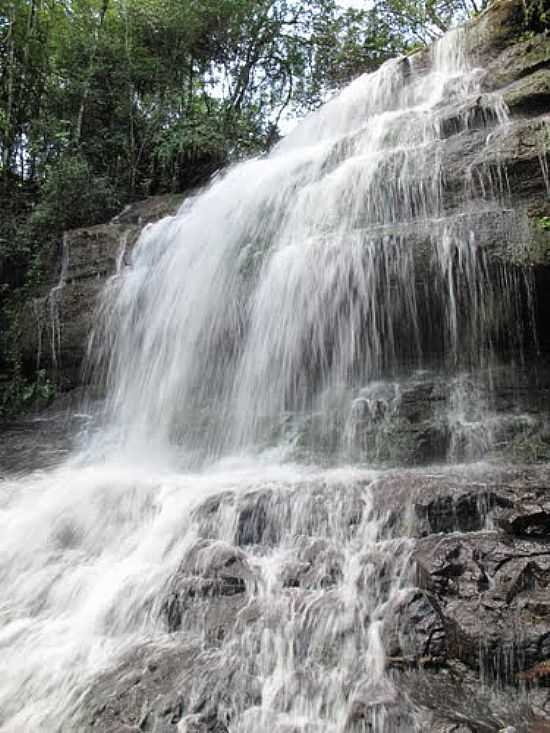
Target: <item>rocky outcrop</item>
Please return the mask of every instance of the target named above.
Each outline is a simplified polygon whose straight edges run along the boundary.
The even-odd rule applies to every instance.
[[[67,232],[54,259],[47,268],[52,274],[51,279],[30,301],[22,318],[21,346],[23,360],[30,368],[46,368],[61,391],[73,388],[81,383],[81,367],[85,355],[98,297],[107,279],[127,263],[130,252],[145,224],[176,213],[183,200],[182,194],[152,197],[129,206],[109,223],[75,230]]]
[[[163,621],[168,635],[163,645],[140,647],[88,688],[79,729],[111,732],[125,730],[201,731],[205,733],[264,729],[268,709],[280,707],[268,695],[262,663],[262,644],[289,644],[296,669],[303,669],[304,679],[284,682],[284,669],[273,683],[292,698],[292,689],[318,696],[345,647],[364,651],[363,633],[372,616],[380,613],[387,677],[382,686],[361,696],[349,679],[349,711],[345,732],[358,733],[375,720],[382,705],[388,731],[406,731],[423,721],[425,731],[495,732],[510,725],[519,733],[533,732],[550,722],[550,698],[547,687],[550,652],[550,530],[546,521],[550,491],[550,468],[473,466],[449,469],[401,470],[344,481],[311,479],[258,492],[224,492],[196,505],[192,521],[198,539],[190,546],[153,611]],[[319,667],[307,682],[308,668],[299,666],[315,659]],[[301,730],[282,727],[280,717],[272,719],[276,730]],[[377,526],[378,539],[368,533]]]
[[[523,265],[541,267],[547,265],[550,248],[550,236],[545,218],[550,215],[548,166],[550,158],[550,41],[544,15],[549,10],[546,3],[512,0],[495,0],[484,13],[465,27],[465,42],[468,58],[481,69],[483,93],[464,100],[453,109],[445,109],[440,123],[442,134],[447,140],[443,155],[447,207],[452,211],[455,198],[473,194],[486,202],[488,207],[506,214],[508,232],[513,231],[512,239],[504,247],[498,237],[481,237],[480,242],[490,254],[504,261]],[[504,130],[490,134],[500,120],[493,105],[498,97],[502,98],[509,121]],[[426,52],[422,51],[409,58],[413,67],[425,68],[429,62]]]

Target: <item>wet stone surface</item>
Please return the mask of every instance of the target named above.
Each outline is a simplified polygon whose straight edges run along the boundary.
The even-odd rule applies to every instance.
[[[199,539],[189,547],[157,608],[168,632],[166,649],[140,650],[101,680],[92,684],[85,699],[87,728],[112,733],[129,724],[128,730],[202,731],[206,733],[265,730],[268,723],[276,732],[325,730],[322,724],[302,727],[283,722],[286,697],[289,715],[296,691],[317,698],[349,642],[357,651],[366,642],[362,631],[379,613],[386,674],[374,688],[346,685],[350,701],[342,730],[357,733],[367,730],[408,731],[422,723],[424,731],[499,731],[505,723],[524,733],[550,722],[550,702],[545,665],[550,658],[550,546],[539,530],[540,504],[550,492],[549,467],[493,467],[481,465],[394,471],[356,481],[310,481],[242,495],[227,491],[200,504],[193,513]],[[296,672],[279,680],[279,702],[267,699],[262,670],[262,648],[265,643],[293,644]],[[384,519],[373,537],[367,531],[374,517]],[[396,520],[396,504],[408,519],[406,526]],[[375,596],[379,602],[371,607],[366,599]],[[524,529],[538,527],[532,536]],[[134,715],[138,700],[141,717]],[[154,675],[139,671],[154,668]]]

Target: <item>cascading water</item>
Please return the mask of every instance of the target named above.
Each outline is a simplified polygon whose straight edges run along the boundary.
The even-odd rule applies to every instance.
[[[132,268],[105,298],[102,323],[94,338],[108,380],[107,425],[119,427],[123,443],[177,443],[207,459],[279,437],[283,425],[320,413],[324,434],[348,419],[353,399],[367,383],[434,365],[456,371],[490,366],[496,345],[517,346],[521,287],[506,270],[491,276],[478,237],[480,222],[490,218],[503,191],[482,171],[469,171],[452,205],[445,191],[445,127],[451,114],[466,129],[473,97],[479,94],[480,72],[467,66],[457,31],[435,47],[433,73],[416,75],[414,58],[391,61],[375,74],[361,78],[283,141],[271,156],[236,167],[173,218],[147,228],[134,252]],[[497,94],[487,99],[483,113],[492,130],[507,124],[506,110]],[[472,180],[477,175],[484,187],[482,198]]]
[[[425,731],[422,714],[404,703],[384,663],[391,613],[410,592],[410,540],[400,536],[375,498],[379,470],[417,453],[419,441],[401,449],[413,390],[440,391],[430,444],[442,447],[427,459],[481,458],[493,446],[492,394],[498,377],[497,356],[522,353],[526,285],[514,271],[489,262],[483,250],[485,226],[506,237],[511,229],[501,209],[507,181],[480,165],[464,172],[459,186],[447,179],[449,127],[482,129],[485,139],[509,123],[499,95],[486,95],[481,114],[473,101],[480,95],[481,71],[468,67],[458,30],[434,46],[428,72],[425,55],[392,61],[358,81],[296,128],[269,156],[234,167],[171,218],[144,229],[130,264],[106,285],[90,347],[95,375],[105,381],[107,398],[82,451],[58,469],[5,482],[1,489],[0,728],[6,731],[68,730],[291,731]],[[160,669],[158,717],[142,710],[141,675]],[[99,689],[112,690],[132,667],[140,672],[132,690],[94,710],[92,702]],[[118,717],[126,694],[133,695],[131,720]],[[163,703],[167,687],[183,697],[174,708]],[[404,649],[410,632],[399,630]]]

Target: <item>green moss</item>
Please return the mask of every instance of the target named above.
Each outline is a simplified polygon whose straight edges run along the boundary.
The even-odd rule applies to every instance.
[[[550,9],[548,0],[524,0],[525,25],[528,32],[544,32],[547,28],[550,21]]]
[[[531,463],[546,462],[550,461],[550,435],[540,434],[525,435],[525,434],[519,436],[512,442],[510,453],[512,460],[518,463]]]

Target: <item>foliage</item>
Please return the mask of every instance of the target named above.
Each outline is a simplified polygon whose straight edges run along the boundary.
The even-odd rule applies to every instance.
[[[376,0],[361,10],[346,9],[335,0],[313,0],[307,3],[285,0],[6,0],[0,14],[0,174],[5,192],[22,186],[49,194],[43,183],[61,168],[71,174],[84,160],[89,170],[79,170],[82,185],[97,186],[100,198],[111,188],[121,200],[195,184],[200,177],[189,172],[196,161],[205,175],[228,161],[266,148],[277,139],[277,126],[282,116],[318,105],[330,92],[361,72],[373,70],[390,56],[408,49],[412,44],[431,41],[457,20],[482,9],[486,0]]]
[[[118,210],[120,202],[112,185],[108,178],[99,176],[93,174],[87,161],[82,155],[69,155],[63,156],[49,167],[41,187],[39,202],[30,216],[30,223],[33,227],[48,231],[61,231],[85,225],[91,225],[101,221]]]
[[[527,31],[533,33],[537,33],[547,31],[550,23],[550,4],[549,0],[524,0],[525,24]]]
[[[47,406],[54,398],[56,394],[55,388],[47,376],[45,370],[42,369],[36,372],[32,381],[26,380],[18,370],[0,393],[0,417],[9,417],[34,408]]]
[[[472,15],[476,15],[487,7],[489,0],[378,0],[375,6],[390,32],[404,39],[423,44],[428,43],[439,37],[452,27],[458,21],[463,21]]]

